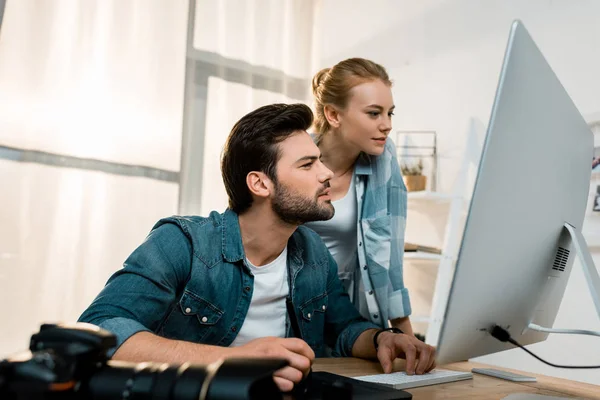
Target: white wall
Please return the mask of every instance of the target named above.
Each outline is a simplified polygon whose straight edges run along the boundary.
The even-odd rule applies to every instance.
[[[373,59],[386,67],[395,83],[393,91],[397,109],[394,129],[432,129],[438,131],[440,156],[439,190],[449,192],[453,188],[465,151],[468,134],[474,127],[487,125],[511,22],[515,18],[521,19],[583,115],[597,114],[600,110],[600,23],[600,1],[592,0],[451,0],[423,0],[418,2],[407,0],[375,0],[369,1],[323,0],[321,15],[320,68],[331,65],[345,58],[358,56]],[[600,330],[600,321],[593,308],[579,264],[576,262],[555,326],[560,327],[584,328]],[[573,364],[600,364],[600,339],[552,336],[544,343],[532,346],[540,355],[558,363]],[[594,383],[600,383],[600,371],[583,371],[561,370],[547,367],[522,352],[513,350],[480,359],[489,363]],[[600,230],[600,222],[594,222],[585,227]],[[594,257],[600,266],[600,252]]]

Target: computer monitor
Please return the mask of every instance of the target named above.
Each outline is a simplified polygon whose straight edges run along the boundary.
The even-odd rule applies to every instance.
[[[548,334],[530,329],[530,323],[552,328],[567,283],[576,253],[582,260],[600,317],[600,281],[581,232],[589,190],[594,145],[593,134],[521,22],[516,20],[512,25],[468,214],[438,343],[438,364],[463,360],[504,350],[513,347],[492,337],[488,331],[496,324],[506,329],[517,342],[529,344],[545,340]]]

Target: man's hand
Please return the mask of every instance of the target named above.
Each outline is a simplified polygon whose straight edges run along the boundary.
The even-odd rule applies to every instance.
[[[408,316],[407,317],[403,317],[390,320],[391,326],[399,329],[404,333],[410,335],[415,336],[412,327],[411,322]]]
[[[410,335],[387,332],[382,332],[378,338],[378,346],[377,357],[380,362],[385,373],[391,373],[393,360],[399,357],[406,360],[406,372],[409,376],[415,374],[419,375],[430,371],[436,366],[435,361],[435,348],[430,346]]]
[[[293,338],[266,337],[253,340],[244,345],[238,347],[230,348],[231,351],[228,357],[250,358],[276,358],[288,360],[289,365],[275,372],[274,377],[275,382],[282,392],[287,392],[292,390],[295,384],[299,383],[308,373],[315,358],[315,354],[308,344],[301,339]]]

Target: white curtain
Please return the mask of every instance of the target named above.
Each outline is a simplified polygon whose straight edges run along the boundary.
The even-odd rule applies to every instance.
[[[167,0],[7,0],[0,38],[0,357],[27,348],[30,335],[45,321],[74,321],[102,288],[110,274],[121,267],[124,260],[144,238],[156,220],[177,212],[182,127],[186,36],[187,2]]]
[[[186,108],[184,135],[182,181],[182,196],[180,200],[180,211],[184,214],[198,214],[205,215],[214,210],[223,211],[227,205],[227,198],[220,173],[220,157],[225,140],[231,128],[237,120],[250,111],[263,105],[276,102],[310,102],[310,79],[314,69],[317,44],[314,39],[319,0],[230,0],[224,1],[198,0],[194,14],[195,19],[190,21],[194,28],[189,42],[187,55]]]
[[[209,210],[226,208],[226,198],[219,169],[219,157],[226,137],[234,122],[252,109],[271,102],[308,101],[317,45],[313,39],[318,0],[200,0],[193,2],[177,0],[8,0],[0,33],[0,322],[0,357],[28,347],[29,338],[42,322],[75,320],[159,218],[177,213],[206,214]],[[188,7],[192,7],[194,18],[188,19]]]

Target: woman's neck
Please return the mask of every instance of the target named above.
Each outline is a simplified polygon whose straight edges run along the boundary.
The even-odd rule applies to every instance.
[[[323,134],[318,144],[322,156],[321,161],[334,173],[334,177],[343,176],[353,169],[353,167],[360,153],[360,150],[344,141],[338,133],[334,131],[330,131]]]

